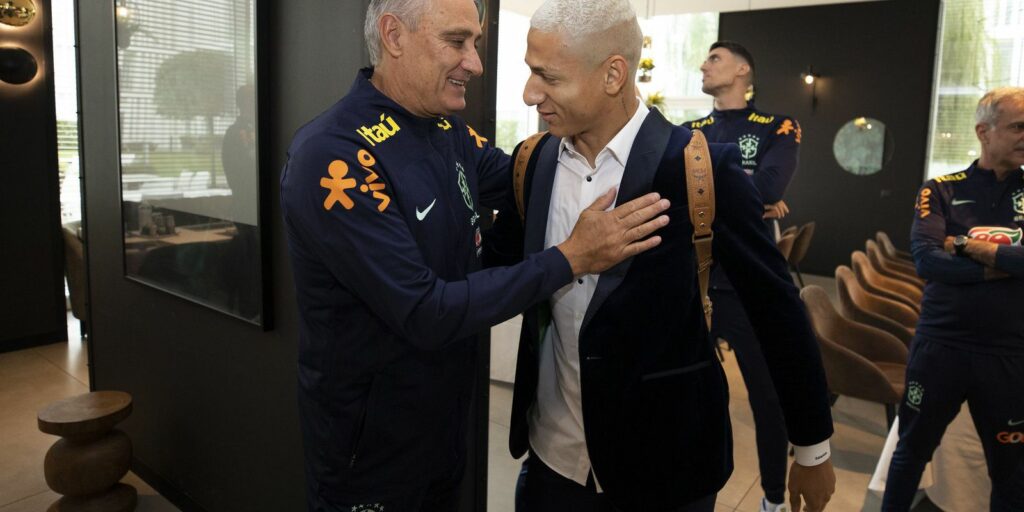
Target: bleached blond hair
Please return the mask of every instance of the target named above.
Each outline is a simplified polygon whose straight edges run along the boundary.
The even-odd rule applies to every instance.
[[[628,62],[631,72],[635,73],[639,63],[643,39],[643,35],[637,19],[635,11],[629,0],[547,0],[531,17],[531,28],[548,33],[561,33],[566,44],[584,53],[595,62],[600,62],[612,55],[621,55]]]

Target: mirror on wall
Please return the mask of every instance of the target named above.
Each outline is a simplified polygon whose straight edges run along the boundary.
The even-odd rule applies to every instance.
[[[264,325],[264,315],[261,247],[256,59],[256,0],[122,0],[115,5],[120,149],[125,275],[130,278],[256,324]]]
[[[861,176],[874,174],[880,172],[891,159],[895,146],[894,138],[883,122],[877,119],[866,117],[858,117],[846,123],[836,134],[833,145],[834,156],[841,167],[846,171],[852,174]]]

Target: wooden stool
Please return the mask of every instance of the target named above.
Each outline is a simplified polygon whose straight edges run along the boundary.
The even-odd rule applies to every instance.
[[[52,403],[37,414],[38,427],[42,432],[62,437],[47,452],[44,462],[45,479],[50,489],[64,496],[49,506],[48,512],[126,512],[135,510],[137,502],[137,492],[135,488],[119,482],[129,470],[132,454],[131,442],[127,435],[113,427],[132,413],[132,397],[127,393],[115,391],[99,391],[68,398]]]

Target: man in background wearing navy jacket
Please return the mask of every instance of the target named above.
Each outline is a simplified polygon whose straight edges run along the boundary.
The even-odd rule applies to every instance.
[[[1024,511],[1024,351],[1024,249],[1021,245],[1024,217],[1024,87],[995,89],[981,98],[976,113],[976,134],[981,144],[981,156],[964,171],[928,180],[919,192],[910,243],[918,274],[927,281],[921,312],[906,371],[906,391],[899,412],[900,438],[890,466],[882,510],[896,512],[909,511],[923,470],[965,399],[982,443],[992,484],[990,508],[993,512]]]
[[[758,111],[746,96],[753,84],[755,68],[753,57],[745,47],[732,41],[720,41],[713,44],[702,67],[704,92],[714,97],[714,110],[707,116],[683,125],[703,131],[710,142],[737,143],[742,158],[741,165],[759,193],[765,208],[765,217],[773,234],[778,237],[778,219],[786,215],[788,209],[782,197],[797,168],[802,131],[798,122],[791,117]],[[764,497],[761,502],[761,512],[773,512],[784,510],[788,441],[781,407],[765,358],[747,314],[730,282],[720,268],[715,268],[711,277],[711,296],[716,315],[713,332],[716,339],[725,339],[733,349],[747,388],[755,422],[757,451]]]
[[[508,157],[452,113],[464,109],[466,82],[483,71],[475,46],[481,37],[479,14],[473,0],[372,0],[366,17],[366,40],[374,68],[361,70],[346,97],[296,132],[281,179],[281,202],[295,282],[300,318],[298,403],[304,446],[309,511],[455,511],[466,445],[468,411],[476,368],[477,334],[545,299],[578,276],[601,271],[660,242],[651,232],[668,222],[661,213],[669,204],[652,193],[607,212],[615,191],[606,192],[582,214],[571,236],[514,266],[480,270],[481,238],[477,208],[511,209],[500,201],[511,182]]]

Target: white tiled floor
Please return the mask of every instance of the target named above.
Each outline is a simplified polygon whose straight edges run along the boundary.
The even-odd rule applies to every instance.
[[[69,315],[69,330],[71,341],[0,355],[0,508],[0,512],[35,512],[43,510],[59,497],[45,485],[42,468],[43,455],[56,438],[37,431],[35,412],[52,401],[88,391],[88,372],[85,340],[78,339],[79,323]],[[828,510],[846,512],[879,510],[879,499],[865,489],[884,441],[885,429],[884,411],[880,405],[841,397],[833,410],[836,433],[832,440],[838,487]],[[732,392],[730,408],[733,420],[736,468],[732,478],[719,495],[718,512],[757,511],[760,497],[752,416],[741,377],[731,352],[726,352],[725,367]],[[491,384],[488,489],[489,512],[511,512],[519,462],[509,457],[507,445],[512,393],[510,384],[497,381]],[[518,325],[512,322],[495,330],[493,353],[502,365],[496,378],[512,381]],[[139,489],[139,512],[174,512],[178,510],[130,472],[124,481]],[[805,276],[809,284],[820,284],[831,293],[835,291],[831,279]],[[925,504],[915,508],[915,512],[938,510]]]
[[[43,473],[44,454],[57,438],[40,432],[36,424],[36,412],[51,402],[74,395],[88,392],[88,371],[85,341],[79,338],[79,322],[68,314],[69,341],[0,355],[0,465],[0,512],[38,512],[44,510],[61,496],[47,489]],[[135,487],[139,492],[138,512],[177,512],[177,508],[130,472],[122,481]]]

